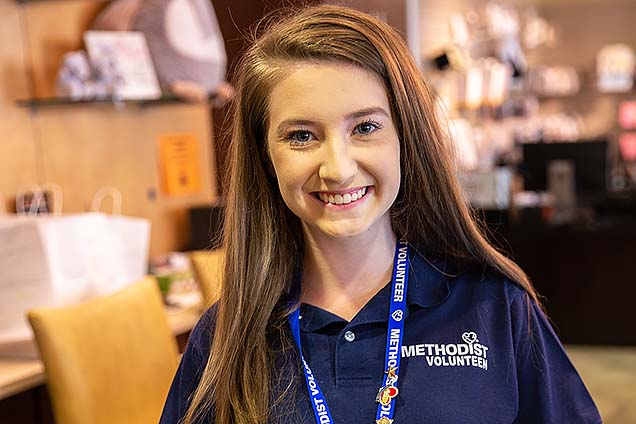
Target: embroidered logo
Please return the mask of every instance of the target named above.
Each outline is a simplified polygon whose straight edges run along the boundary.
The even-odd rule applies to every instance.
[[[429,367],[476,367],[484,370],[488,370],[488,354],[489,348],[480,342],[476,332],[472,331],[468,331],[461,334],[461,340],[465,343],[460,343],[456,344],[452,343],[445,344],[435,343],[430,343],[402,346],[401,357],[424,356]]]
[[[478,341],[477,336],[475,332],[466,332],[462,334],[462,340],[468,344],[471,344],[475,342],[476,341]]]

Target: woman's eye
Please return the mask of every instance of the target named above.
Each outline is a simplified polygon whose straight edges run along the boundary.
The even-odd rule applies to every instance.
[[[377,130],[382,128],[382,126],[378,123],[374,121],[365,121],[356,126],[354,132],[361,135],[367,135],[372,133]]]
[[[293,144],[300,145],[304,144],[312,140],[313,136],[311,132],[304,130],[296,130],[289,133],[286,138]]]

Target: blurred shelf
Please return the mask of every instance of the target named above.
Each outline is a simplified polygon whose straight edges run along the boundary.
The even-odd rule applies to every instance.
[[[116,99],[112,97],[76,100],[66,97],[42,98],[23,99],[16,101],[17,105],[22,107],[26,107],[34,109],[42,107],[56,107],[77,106],[106,105],[110,104],[116,107],[131,105],[143,107],[148,106],[153,106],[173,104],[189,104],[193,105],[201,103],[196,102],[192,102],[180,97],[170,94],[165,94],[161,97],[156,99],[134,100],[126,100]],[[217,96],[213,95],[208,98],[207,103],[213,102]],[[54,1],[52,0],[27,0],[30,1]]]
[[[576,101],[577,99],[604,98],[602,97],[613,98],[620,100],[625,100],[636,99],[636,90],[633,89],[626,92],[607,92],[601,91],[596,87],[586,87],[577,92],[566,95],[556,95],[534,94],[539,101],[549,101],[554,100],[566,102],[569,101]]]
[[[42,3],[47,2],[52,3],[50,2],[60,1],[58,0],[14,0],[15,2],[19,4],[38,3]],[[106,3],[107,3],[113,0],[100,0],[101,2]],[[80,1],[95,1],[93,0],[77,0]]]

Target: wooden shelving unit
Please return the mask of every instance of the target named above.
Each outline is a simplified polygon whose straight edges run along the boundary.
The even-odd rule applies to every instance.
[[[183,98],[167,93],[156,99],[138,100],[126,100],[110,97],[77,100],[66,97],[36,98],[19,100],[15,103],[21,107],[35,108],[46,107],[67,107],[80,106],[103,105],[111,104],[115,106],[126,106],[130,105],[143,107],[176,104],[196,104]],[[213,102],[217,96],[210,96],[206,102]],[[37,0],[40,1],[53,1],[51,0]]]

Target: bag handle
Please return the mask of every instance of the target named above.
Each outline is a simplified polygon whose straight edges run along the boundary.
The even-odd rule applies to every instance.
[[[62,215],[63,201],[63,195],[62,188],[57,184],[52,182],[46,182],[42,187],[43,193],[48,191],[52,194],[53,214],[56,215]]]
[[[91,212],[99,212],[103,201],[106,196],[110,196],[112,199],[112,215],[121,215],[121,211],[122,199],[121,191],[115,187],[107,186],[108,187],[103,187],[97,191],[93,197],[91,204]]]

